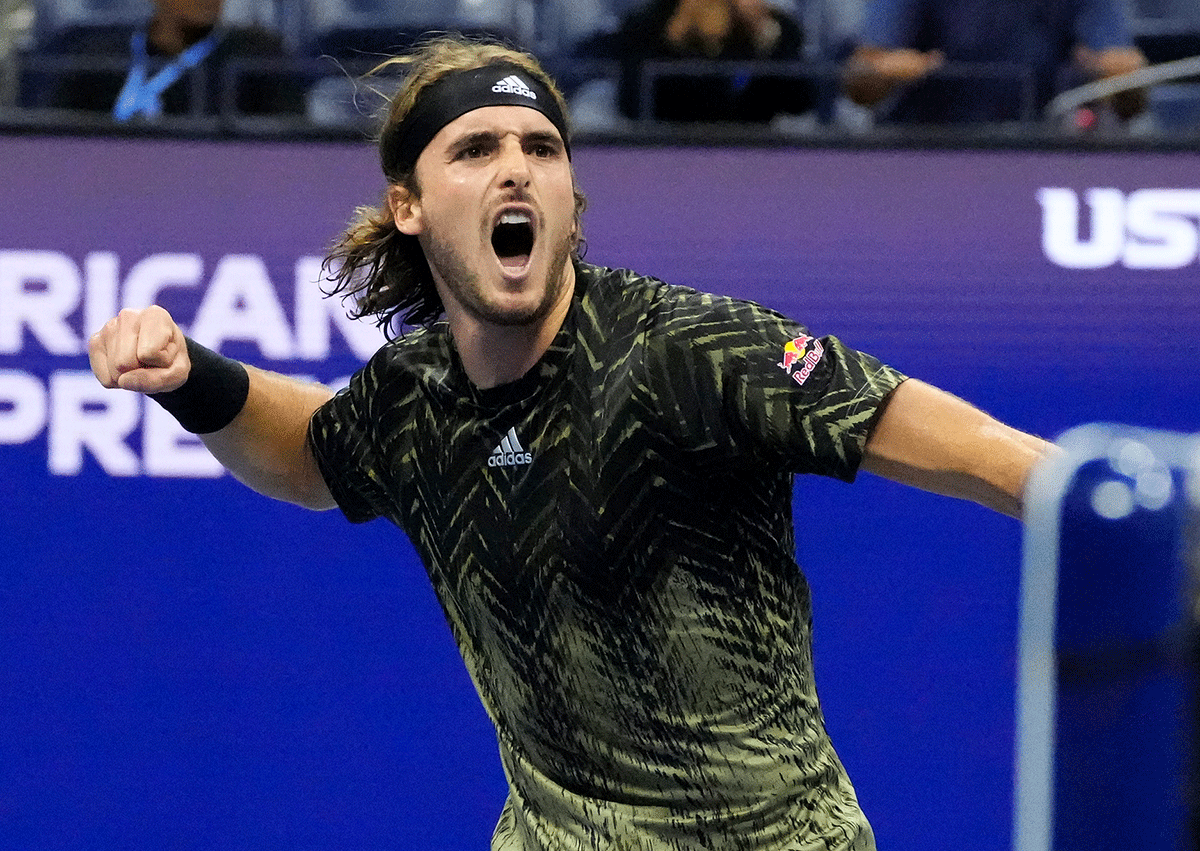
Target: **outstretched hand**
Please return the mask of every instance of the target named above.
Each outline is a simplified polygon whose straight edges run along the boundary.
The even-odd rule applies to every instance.
[[[125,309],[107,323],[89,339],[88,353],[92,370],[103,386],[145,393],[158,393],[177,389],[187,380],[191,365],[183,332],[163,307],[151,306],[141,310]]]

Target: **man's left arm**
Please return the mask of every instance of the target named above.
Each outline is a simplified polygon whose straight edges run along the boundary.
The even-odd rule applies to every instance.
[[[968,499],[1017,518],[1022,517],[1024,489],[1031,470],[1054,445],[1005,425],[961,399],[919,380],[907,379],[891,393],[867,443],[863,469],[904,484],[940,494]]]

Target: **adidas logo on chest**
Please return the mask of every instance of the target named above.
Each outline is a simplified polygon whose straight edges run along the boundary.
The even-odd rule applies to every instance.
[[[514,428],[510,428],[489,456],[487,463],[489,467],[508,467],[528,464],[532,462],[532,454],[524,449],[517,436]]]

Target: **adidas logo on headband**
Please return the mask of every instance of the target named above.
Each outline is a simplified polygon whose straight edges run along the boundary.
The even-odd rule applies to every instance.
[[[449,72],[422,88],[408,112],[400,121],[386,126],[381,134],[379,144],[381,163],[386,175],[401,175],[412,169],[419,155],[443,127],[470,111],[491,106],[527,107],[540,112],[552,123],[562,137],[566,152],[570,158],[569,129],[553,85],[534,72],[510,61],[496,61],[474,68]]]
[[[510,75],[493,85],[491,91],[498,93],[508,93],[521,95],[536,100],[537,96],[517,75]]]

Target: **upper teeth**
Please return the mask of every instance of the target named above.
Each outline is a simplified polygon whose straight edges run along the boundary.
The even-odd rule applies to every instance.
[[[521,224],[528,224],[532,222],[528,214],[516,212],[505,212],[500,218],[499,223],[504,225]]]

